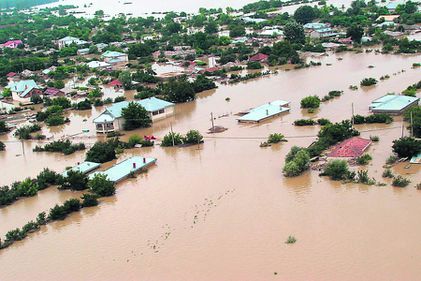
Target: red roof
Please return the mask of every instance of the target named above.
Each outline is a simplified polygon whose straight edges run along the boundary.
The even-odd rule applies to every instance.
[[[345,140],[338,144],[333,147],[328,155],[330,157],[350,157],[352,158],[361,156],[371,143],[371,141],[367,139],[359,138],[361,137],[352,137],[352,138]]]
[[[118,79],[112,81],[108,84],[111,86],[120,86],[121,88],[122,84],[119,80],[116,80]]]
[[[249,61],[256,62],[267,60],[269,56],[265,54],[259,53],[249,58]]]
[[[16,73],[14,72],[10,72],[5,76],[9,77],[13,77],[16,76]]]
[[[65,93],[60,90],[56,88],[51,87],[47,88],[44,92],[44,95],[50,96],[54,96],[65,95],[63,94]]]

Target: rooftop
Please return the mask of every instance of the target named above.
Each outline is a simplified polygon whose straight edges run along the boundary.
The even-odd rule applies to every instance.
[[[106,108],[104,112],[96,118],[94,120],[95,123],[100,123],[106,121],[112,121],[116,118],[120,118],[122,115],[122,110],[128,106],[129,101],[124,101],[113,104],[112,106]],[[157,111],[174,105],[173,103],[169,102],[153,97],[137,101],[133,101],[139,104],[143,107],[149,112]]]
[[[349,139],[347,139],[336,145],[332,148],[330,153],[327,155],[330,157],[351,157],[353,158],[361,156],[371,143],[371,141],[367,139],[365,139],[358,137],[353,137]]]
[[[98,163],[93,162],[85,161],[67,170],[62,173],[62,176],[65,177],[67,176],[68,171],[78,171],[84,173],[82,174],[86,174],[100,167],[100,164]]]
[[[92,173],[89,177],[91,179],[98,174],[106,175],[108,179],[114,182],[117,182],[125,178],[130,174],[138,171],[156,162],[157,158],[151,158],[136,156],[127,159],[119,163],[104,171],[100,171]]]
[[[415,103],[418,103],[419,99],[420,98],[401,95],[386,95],[382,97],[375,100],[371,103],[370,108],[373,111],[394,111],[398,112]]]
[[[278,100],[262,105],[251,110],[246,114],[237,119],[240,122],[258,122],[267,118],[272,117],[279,114],[283,112],[286,112],[290,110],[287,106],[289,102],[281,100]]]

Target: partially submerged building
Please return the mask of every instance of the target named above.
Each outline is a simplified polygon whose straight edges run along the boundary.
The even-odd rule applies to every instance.
[[[282,113],[287,112],[291,109],[288,107],[289,103],[288,101],[278,100],[277,100],[252,109],[242,116],[238,118],[238,122],[249,123],[257,123],[264,120],[280,115]]]
[[[370,145],[372,143],[371,140],[366,139],[359,137],[354,137],[347,139],[332,147],[330,151],[327,155],[328,157],[339,158],[353,158],[360,157]]]
[[[96,126],[96,133],[107,133],[117,131],[123,129],[124,121],[122,114],[123,109],[129,105],[129,101],[124,101],[113,104],[112,106],[108,107],[97,117],[93,121]],[[137,101],[133,101],[139,104],[146,110],[153,121],[159,120],[174,115],[174,110],[175,104],[153,97]]]
[[[7,86],[11,91],[13,100],[21,102],[29,102],[31,97],[35,95],[37,95],[42,96],[43,92],[34,80],[20,80],[22,81],[14,82],[10,82],[8,86]]]
[[[386,95],[373,101],[369,107],[370,110],[374,113],[401,114],[410,107],[418,105],[419,99],[418,97],[414,97],[401,95]]]

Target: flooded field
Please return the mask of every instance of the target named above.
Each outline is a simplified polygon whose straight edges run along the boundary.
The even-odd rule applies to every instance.
[[[79,8],[74,10],[80,15],[87,16],[91,16],[98,10],[103,10],[105,14],[112,17],[121,13],[132,16],[147,16],[157,12],[166,12],[171,11],[180,12],[184,11],[189,13],[198,12],[199,8],[220,8],[231,7],[237,9],[242,7],[247,4],[254,2],[254,0],[236,0],[232,1],[224,0],[215,0],[211,1],[201,0],[187,0],[179,1],[165,0],[150,2],[152,1],[138,0],[127,1],[119,0],[61,0],[51,4],[39,6],[42,7],[54,7],[60,5],[73,5]],[[352,1],[350,0],[331,0],[326,2],[328,2],[339,7],[345,6],[349,6]],[[298,8],[300,5],[295,5],[291,7],[285,7],[285,12],[290,12],[294,10],[292,7]]]
[[[399,92],[420,79],[420,69],[411,69],[412,63],[420,60],[421,56],[407,56],[345,53],[321,58],[322,66],[280,72],[276,75],[219,88],[202,94],[194,102],[177,105],[175,117],[155,123],[151,128],[131,132],[143,135],[164,136],[172,126],[174,131],[183,133],[196,128],[204,134],[211,126],[210,113],[217,117],[215,124],[229,128],[224,133],[206,136],[204,144],[185,148],[151,148],[127,150],[117,161],[133,155],[143,155],[158,158],[157,165],[137,177],[118,185],[116,196],[102,200],[100,206],[86,209],[61,222],[52,223],[38,232],[0,252],[1,280],[183,280],[228,280],[418,280],[421,273],[421,245],[419,241],[421,227],[417,214],[421,213],[421,192],[412,187],[421,180],[420,168],[400,163],[393,171],[411,179],[411,184],[406,188],[368,186],[335,182],[318,176],[317,171],[309,171],[297,178],[284,178],[281,173],[285,155],[293,145],[307,146],[314,141],[319,127],[295,127],[290,124],[298,118],[327,118],[335,122],[350,118],[353,104],[356,114],[368,114],[368,105],[372,100],[389,92]],[[46,167],[59,171],[84,159],[84,152],[67,155],[31,152],[36,143],[18,141],[10,136],[1,136],[9,149],[0,155],[1,171],[0,186],[27,176],[34,176]],[[1,234],[34,218],[37,213],[78,194],[49,188],[32,198],[25,199],[0,210]],[[402,119],[398,117],[391,125],[366,125],[357,127],[363,136],[378,135],[381,141],[373,144],[368,151],[374,158],[368,167],[370,175],[380,181],[385,160],[391,153],[392,141],[401,136]],[[276,99],[291,101],[291,112],[260,124],[237,124],[235,113]],[[102,109],[98,108],[91,111],[69,113],[72,123],[53,130],[56,137],[75,135],[74,140],[93,144],[97,140],[92,122]],[[301,98],[311,94],[324,95],[332,90],[344,90],[342,96],[322,105],[318,112],[309,114],[299,108]],[[357,85],[365,77],[377,78],[387,74],[392,77],[373,87],[351,91],[348,85]],[[258,145],[274,132],[283,133],[289,142],[261,149]],[[290,234],[298,239],[293,246],[284,243]],[[90,129],[88,133],[81,134],[82,129]]]

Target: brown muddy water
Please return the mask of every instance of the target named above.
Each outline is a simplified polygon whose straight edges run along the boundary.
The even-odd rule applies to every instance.
[[[186,281],[207,280],[418,280],[421,275],[421,225],[417,214],[421,213],[421,192],[413,187],[421,181],[420,168],[403,163],[393,168],[394,173],[408,177],[413,182],[406,188],[381,187],[339,183],[319,177],[317,171],[310,171],[297,178],[284,178],[281,173],[285,155],[293,145],[308,146],[314,139],[319,127],[295,127],[291,125],[294,120],[305,117],[324,118],[339,121],[350,117],[353,102],[356,114],[367,114],[370,101],[389,92],[399,92],[420,79],[420,69],[411,69],[412,63],[420,60],[421,56],[403,56],[348,53],[339,55],[344,59],[339,61],[335,55],[322,58],[323,66],[281,72],[275,75],[202,93],[195,102],[177,105],[175,117],[155,123],[153,127],[135,132],[141,135],[152,134],[162,138],[172,125],[174,131],[184,133],[190,129],[197,129],[204,133],[210,126],[210,111],[216,116],[229,115],[215,120],[215,124],[229,128],[224,133],[207,136],[203,145],[184,148],[150,148],[127,150],[117,161],[136,154],[159,158],[156,165],[138,177],[118,184],[116,196],[102,200],[100,206],[86,209],[61,222],[52,223],[38,232],[0,252],[1,280],[181,280]],[[23,147],[10,136],[2,136],[7,142],[7,152],[0,153],[1,172],[0,185],[34,175],[46,167],[59,171],[84,159],[84,152],[69,156],[30,152],[35,143],[24,142]],[[37,213],[78,194],[49,188],[32,198],[25,199],[0,210],[0,230],[2,234],[34,218]],[[391,152],[391,141],[401,136],[401,117],[392,124],[361,126],[362,136],[378,135],[380,140],[367,150],[374,158],[368,167],[370,175],[381,181],[382,166]],[[276,99],[291,100],[291,112],[257,125],[239,125],[232,114]],[[101,109],[70,113],[71,123],[54,131],[55,138],[78,134],[74,141],[95,142],[94,126],[91,122]],[[324,95],[331,90],[344,90],[343,96],[322,105],[318,112],[310,115],[300,109],[300,98],[311,94]],[[392,77],[373,87],[352,92],[348,87],[367,77],[379,77],[388,74]],[[259,144],[272,132],[280,132],[288,137],[289,142],[260,149]],[[284,244],[290,234],[298,239],[294,245]],[[80,134],[86,128],[90,129],[90,133]]]

